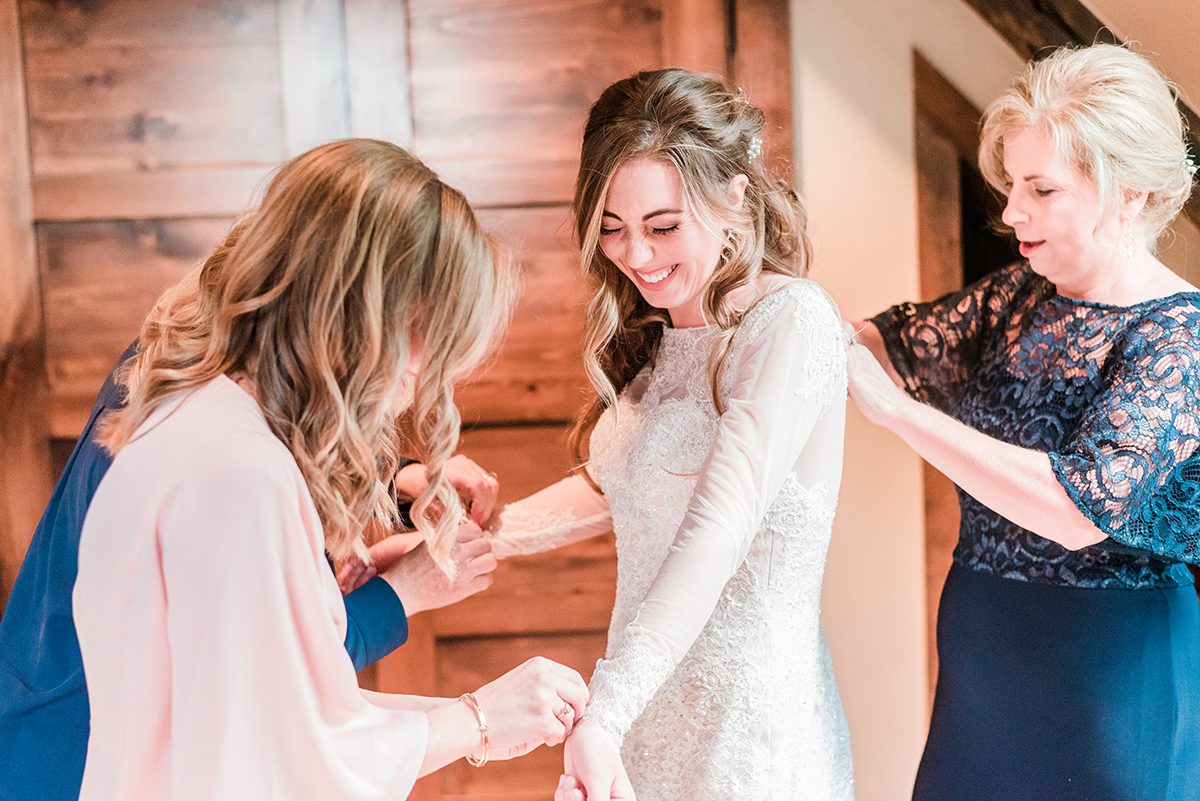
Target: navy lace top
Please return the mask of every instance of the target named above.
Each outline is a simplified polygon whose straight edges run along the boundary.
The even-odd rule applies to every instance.
[[[1191,584],[1192,578],[1183,562],[1200,562],[1200,300],[1199,292],[1185,292],[1123,308],[1059,296],[1053,285],[1022,262],[992,273],[972,286],[929,303],[897,305],[873,318],[908,394],[995,438],[1048,453],[1054,474],[1076,506],[1110,537],[1100,543],[1074,552],[1017,526],[958,489],[961,511],[959,542],[952,558],[962,566],[1010,579],[1085,587],[1144,588]]]

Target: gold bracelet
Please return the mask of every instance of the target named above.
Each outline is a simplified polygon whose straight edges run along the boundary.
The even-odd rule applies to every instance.
[[[489,749],[489,731],[485,715],[479,703],[473,694],[469,692],[460,696],[458,700],[466,704],[474,713],[478,722],[481,739],[481,754],[477,756],[468,753],[465,758],[469,764],[475,767],[480,767],[488,763]]]

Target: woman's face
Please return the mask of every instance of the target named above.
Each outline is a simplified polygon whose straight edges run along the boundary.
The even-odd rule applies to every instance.
[[[651,306],[667,310],[675,328],[704,325],[703,298],[720,259],[722,244],[721,237],[701,223],[689,205],[679,173],[673,165],[658,160],[636,159],[621,166],[612,178],[601,221],[600,246],[604,254],[638,289],[642,296]],[[740,205],[745,184],[734,182],[731,186],[731,205]]]
[[[1050,138],[1040,129],[1030,128],[1004,138],[1004,167],[1011,184],[1002,220],[1015,231],[1021,255],[1028,260],[1033,270],[1068,291],[1086,291],[1105,281],[1105,276],[1120,265],[1123,224],[1119,214],[1114,213],[1105,218],[1105,210],[1096,184],[1058,156]]]

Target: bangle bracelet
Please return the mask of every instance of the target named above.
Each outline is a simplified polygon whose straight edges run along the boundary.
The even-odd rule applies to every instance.
[[[489,750],[489,731],[485,715],[479,703],[473,694],[469,692],[460,696],[458,700],[466,704],[473,712],[478,722],[481,741],[481,754],[477,756],[468,753],[465,758],[469,764],[475,767],[480,767],[488,762]]]

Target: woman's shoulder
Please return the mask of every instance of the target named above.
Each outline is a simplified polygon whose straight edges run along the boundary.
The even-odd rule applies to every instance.
[[[745,313],[739,326],[738,337],[747,341],[752,341],[760,337],[775,322],[782,322],[787,315],[803,335],[820,337],[824,334],[841,338],[842,319],[836,303],[822,285],[812,279],[786,276],[785,280],[773,280],[764,287],[757,300]]]

